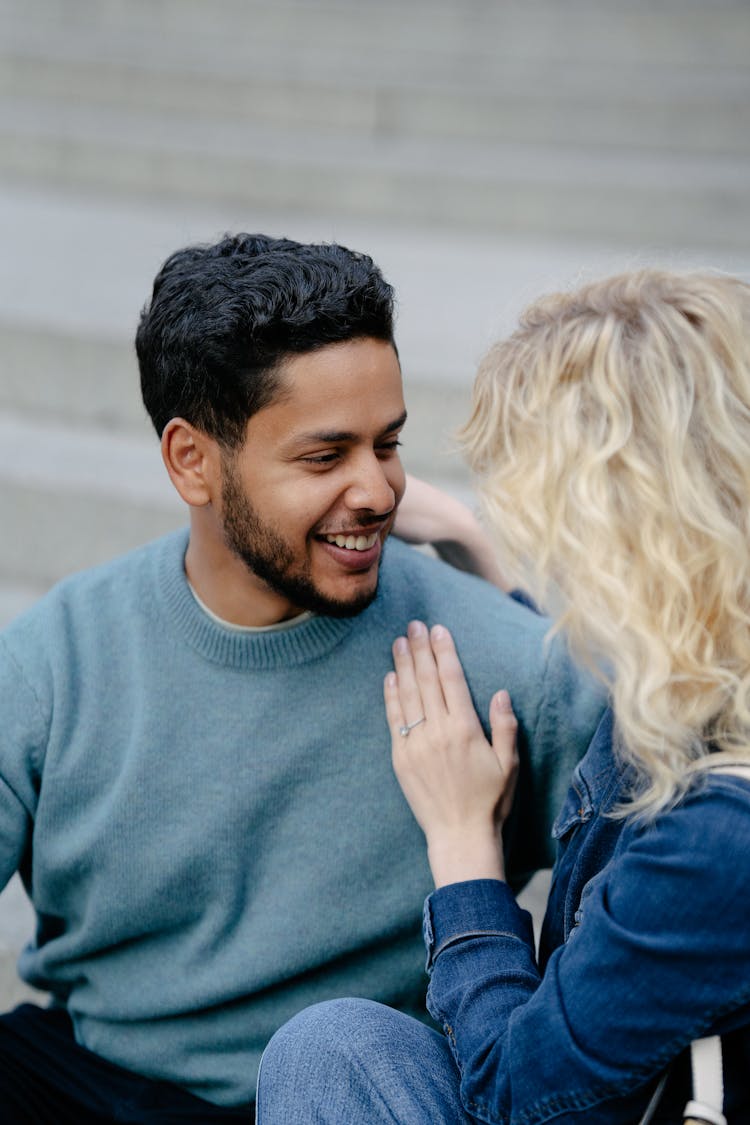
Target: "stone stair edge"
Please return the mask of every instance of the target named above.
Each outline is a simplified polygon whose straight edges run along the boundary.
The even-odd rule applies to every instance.
[[[351,56],[329,46],[306,41],[297,52],[290,43],[245,41],[232,37],[218,49],[215,43],[190,36],[154,45],[141,34],[112,36],[106,27],[91,26],[84,35],[64,26],[52,40],[35,26],[23,32],[8,30],[0,44],[0,55],[6,67],[14,62],[112,70],[119,67],[129,72],[158,75],[165,84],[177,76],[221,80],[227,83],[262,82],[353,90],[391,89],[407,93],[419,90],[511,95],[532,93],[535,88],[553,85],[561,97],[596,94],[605,101],[625,97],[642,97],[650,83],[656,83],[661,97],[697,88],[709,98],[747,90],[748,70],[744,53],[738,46],[736,60],[712,57],[699,50],[695,59],[677,58],[669,64],[640,55],[635,59],[587,57],[584,66],[572,67],[569,53],[561,48],[559,56],[524,57],[513,43],[479,44],[471,54],[458,52],[454,43],[421,52],[408,51],[408,68],[403,65],[405,48],[393,44],[380,51]],[[1,80],[7,85],[11,79],[4,73]]]
[[[22,613],[43,596],[48,588],[45,584],[35,585],[28,582],[17,581],[13,582],[0,580],[0,629]],[[0,955],[2,952],[2,943],[0,943]]]
[[[158,114],[178,122],[229,120],[290,131],[314,128],[323,134],[357,133],[368,138],[399,137],[465,138],[469,140],[547,145],[556,149],[572,144],[611,147],[616,137],[618,149],[726,153],[750,151],[750,132],[746,127],[746,106],[750,101],[750,72],[722,70],[720,82],[692,74],[670,84],[661,71],[656,85],[626,72],[623,83],[608,83],[604,93],[596,93],[597,82],[556,82],[548,72],[542,82],[529,75],[521,83],[510,78],[484,86],[464,80],[399,83],[363,75],[328,77],[189,72],[187,67],[167,74],[163,66],[98,61],[60,62],[7,54],[0,58],[4,96],[13,105],[31,104],[35,114],[60,112],[59,105],[79,109],[95,103],[99,112]]]
[[[187,515],[178,503],[171,506],[159,505],[146,499],[136,500],[99,492],[52,490],[43,486],[35,487],[4,481],[0,498],[0,517],[4,530],[3,546],[0,552],[0,583],[17,588],[21,586],[44,590],[70,574],[107,561],[144,543],[187,524]]]
[[[745,17],[746,12],[738,0],[709,3],[687,0],[661,0],[658,7],[645,1],[624,5],[614,0],[601,0],[596,8],[569,0],[564,6],[546,1],[496,5],[478,0],[450,0],[433,3],[411,1],[405,5],[386,0],[377,5],[361,3],[277,3],[272,5],[228,0],[207,7],[201,0],[154,3],[97,3],[69,0],[63,5],[34,5],[33,18],[37,26],[81,23],[84,28],[102,21],[120,29],[125,27],[156,31],[166,22],[189,31],[224,28],[234,35],[240,26],[257,36],[283,33],[292,39],[309,37],[310,28],[355,40],[388,44],[418,35],[419,40],[450,32],[453,38],[512,27],[524,28],[531,43],[546,46],[546,28],[554,31],[549,40],[568,38],[573,46],[587,41],[602,30],[611,31],[613,21],[620,40],[627,29],[635,36],[640,53],[645,48],[640,31],[645,17],[650,22],[652,46],[660,41],[653,33],[658,27],[664,44],[678,43],[697,29],[710,32],[705,44],[708,48],[712,37],[725,42],[733,29],[723,26],[717,15]],[[23,25],[29,16],[27,5],[5,1],[0,10]]]
[[[350,170],[399,174],[442,174],[461,181],[474,177],[506,178],[510,181],[575,182],[582,173],[604,185],[633,179],[633,150],[620,151],[614,143],[606,149],[594,149],[585,143],[560,145],[516,141],[489,145],[479,138],[456,138],[447,146],[444,138],[363,137],[355,132],[343,138],[325,133],[312,135],[302,128],[281,131],[271,126],[223,120],[218,129],[215,122],[176,119],[168,114],[142,113],[113,106],[92,107],[46,103],[32,97],[5,97],[0,104],[0,128],[6,137],[53,144],[60,148],[80,143],[131,154],[139,152],[222,158],[240,163],[252,159],[289,167],[336,162]],[[750,158],[744,154],[717,154],[708,162],[701,154],[646,149],[638,154],[638,183],[668,188],[670,179],[682,184],[687,175],[699,188],[709,183],[733,181],[746,190]]]
[[[123,148],[116,144],[41,138],[34,145],[29,137],[0,130],[0,165],[5,181],[19,188],[43,186],[64,192],[95,191],[116,201],[136,197],[145,202],[183,204],[209,203],[251,209],[275,206],[311,219],[335,209],[342,219],[441,225],[454,232],[479,232],[492,235],[630,243],[659,247],[717,247],[744,251],[750,244],[750,221],[746,171],[738,160],[727,176],[696,161],[690,167],[664,164],[664,175],[635,176],[631,167],[625,178],[594,171],[587,177],[583,168],[548,161],[549,174],[523,178],[517,168],[503,167],[500,178],[483,169],[472,175],[455,163],[437,168],[390,169],[379,164],[306,164],[300,160],[279,162],[266,152],[252,156],[230,152],[220,157],[207,153]]]

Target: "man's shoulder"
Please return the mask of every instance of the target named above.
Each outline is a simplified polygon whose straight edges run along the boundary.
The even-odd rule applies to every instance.
[[[502,686],[508,690],[523,730],[534,733],[540,756],[552,748],[555,754],[567,738],[577,758],[585,751],[606,702],[602,687],[573,663],[563,637],[549,636],[551,621],[481,579],[463,573],[395,540],[389,547],[388,565],[383,569],[381,589],[376,603],[366,612],[374,617],[369,630],[386,636],[389,642],[405,631],[409,621],[416,618],[431,626],[439,623],[450,629],[480,714],[484,716],[492,693]]]
[[[388,542],[381,578],[380,608],[389,618],[393,615],[421,618],[430,623],[441,623],[460,633],[476,630],[483,636],[494,633],[499,629],[517,631],[540,638],[548,631],[550,622],[484,580],[473,575],[463,572],[420,549],[416,549],[395,538]]]
[[[176,558],[184,554],[188,532],[180,530],[161,537],[105,562],[67,576],[57,583],[35,603],[7,625],[0,635],[9,645],[15,638],[52,628],[56,620],[70,625],[71,617],[81,614],[94,614],[98,617],[108,617],[132,597],[139,597],[139,591],[156,582],[159,560],[172,555]]]

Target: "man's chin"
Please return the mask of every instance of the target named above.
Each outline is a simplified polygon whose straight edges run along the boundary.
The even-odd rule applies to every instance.
[[[311,587],[305,592],[300,591],[294,601],[300,608],[309,610],[319,615],[337,618],[346,618],[356,616],[364,611],[375,600],[377,593],[377,581],[372,588],[359,593],[355,596],[348,599],[339,599],[326,595],[315,587]]]
[[[364,573],[359,576],[362,583],[345,597],[338,597],[333,593],[328,593],[318,585],[306,574],[293,575],[275,565],[271,565],[267,557],[252,554],[245,548],[239,550],[233,544],[233,548],[251,572],[277,594],[283,596],[297,611],[309,611],[321,616],[344,618],[356,616],[364,611],[376,599],[382,554],[378,564],[370,570],[366,578]],[[351,576],[344,584],[339,577],[333,585],[346,590],[351,584]]]
[[[322,615],[338,618],[346,618],[356,616],[360,614],[372,604],[377,594],[377,587],[369,593],[361,596],[356,601],[345,602],[327,601],[327,608],[322,608],[316,611]]]
[[[383,554],[382,549],[380,558],[374,567],[359,574],[359,587],[344,597],[337,597],[334,592],[328,593],[307,576],[294,578],[285,577],[284,591],[292,600],[294,605],[322,616],[345,618],[357,616],[370,606],[377,596],[380,570]],[[343,583],[340,577],[331,584],[334,590],[338,588],[345,591],[355,577],[352,573]]]

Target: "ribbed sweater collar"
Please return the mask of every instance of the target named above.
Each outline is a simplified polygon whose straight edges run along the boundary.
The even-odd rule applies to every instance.
[[[268,670],[305,664],[325,657],[348,636],[357,619],[315,616],[292,628],[262,633],[239,633],[225,628],[210,618],[200,607],[190,591],[184,568],[184,559],[188,541],[188,531],[182,531],[161,539],[157,561],[159,587],[168,613],[190,647],[211,662],[240,669]]]

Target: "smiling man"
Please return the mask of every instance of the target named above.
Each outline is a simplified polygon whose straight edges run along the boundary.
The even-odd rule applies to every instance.
[[[547,623],[488,585],[388,538],[405,485],[398,447],[406,415],[392,321],[393,292],[369,257],[339,247],[240,235],[172,254],[158,275],[136,336],[143,398],[161,441],[165,467],[190,513],[190,528],[62,583],[0,636],[0,886],[19,869],[38,915],[37,932],[18,963],[22,977],[55,997],[50,1010],[26,1005],[0,1018],[0,1103],[6,1125],[250,1121],[259,1056],[274,1031],[300,1008],[329,997],[359,994],[425,1017],[420,900],[432,888],[422,837],[392,774],[382,692],[392,642],[412,618],[447,624],[455,636],[477,706],[484,715],[498,686],[509,689],[519,721],[523,771],[509,863],[518,876],[550,862],[549,828],[572,767],[589,742],[604,701],[571,666],[559,642],[543,647]]]
[[[404,472],[398,455],[399,435],[406,420],[399,363],[393,345],[385,340],[363,338],[333,343],[308,354],[290,357],[276,374],[277,390],[273,402],[248,419],[241,446],[227,449],[181,417],[169,420],[162,437],[164,459],[174,484],[192,510],[192,532],[185,568],[196,593],[225,619],[247,626],[273,625],[307,609],[332,616],[350,616],[366,608],[376,595],[379,563],[404,487]]]

